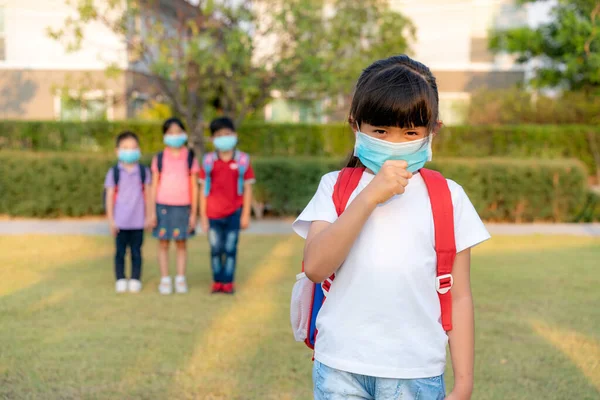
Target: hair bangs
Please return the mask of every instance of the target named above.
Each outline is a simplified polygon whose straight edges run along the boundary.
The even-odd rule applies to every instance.
[[[437,122],[437,103],[434,93],[426,80],[418,74],[404,68],[391,68],[382,71],[363,81],[357,87],[351,111],[351,118],[358,123],[367,123],[374,126],[393,126],[403,128],[428,127],[431,131]]]

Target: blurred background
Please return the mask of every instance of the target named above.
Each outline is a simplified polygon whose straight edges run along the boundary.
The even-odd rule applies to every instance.
[[[475,399],[600,399],[600,279],[596,272],[600,259],[600,1],[591,0],[0,0],[0,327],[0,397],[10,399],[189,399],[310,399],[310,353],[292,339],[288,318],[288,297],[302,257],[302,241],[291,236],[290,221],[309,202],[323,173],[340,168],[355,142],[346,120],[353,87],[360,71],[375,60],[404,52],[427,65],[437,78],[443,129],[434,142],[433,167],[463,186],[495,238],[474,252],[473,283],[478,318]],[[190,295],[161,299],[154,290],[158,278],[154,243],[145,244],[144,293],[116,298],[112,290],[112,240],[103,219],[102,182],[108,168],[114,163],[114,136],[124,129],[139,134],[145,163],[162,147],[161,122],[174,114],[186,122],[192,147],[200,154],[211,149],[206,124],[215,116],[228,115],[237,122],[241,149],[252,154],[256,177],[253,227],[241,244],[240,290],[234,299],[209,297],[208,245],[202,237],[190,243]]]

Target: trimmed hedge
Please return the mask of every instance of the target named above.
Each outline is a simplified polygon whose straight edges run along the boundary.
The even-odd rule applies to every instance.
[[[563,158],[577,158],[584,162],[590,174],[597,173],[593,149],[600,149],[600,126],[568,125],[506,125],[502,126],[457,126],[444,128],[434,142],[435,157],[501,157],[524,158],[532,157],[548,159]],[[144,152],[153,153],[163,147],[160,123],[128,121],[106,122],[64,122],[46,121],[42,122],[0,121],[0,149],[26,149],[40,151],[86,151],[109,152],[114,148],[114,137],[118,132],[126,129],[135,131],[140,135]],[[308,156],[345,157],[354,145],[354,138],[347,124],[314,125],[306,124],[272,124],[256,122],[246,122],[239,128],[240,147],[256,156]]]
[[[538,161],[530,160],[472,159],[442,159],[428,166],[440,170],[444,175],[462,184],[482,218],[489,221],[525,222],[532,221],[574,221],[586,208],[586,171],[580,162],[572,160]],[[0,156],[0,214],[34,217],[102,215],[102,189],[104,176],[114,161],[109,156],[93,154],[2,152]],[[253,162],[257,177],[256,193],[259,200],[267,204],[271,215],[295,215],[300,212],[312,197],[322,175],[341,166],[340,158],[256,158]],[[588,210],[585,215],[595,215]]]

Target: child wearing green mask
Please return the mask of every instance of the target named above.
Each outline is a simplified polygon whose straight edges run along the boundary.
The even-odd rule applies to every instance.
[[[141,278],[142,266],[141,248],[143,243],[144,229],[150,219],[145,216],[151,214],[151,200],[149,194],[149,188],[151,176],[148,168],[140,164],[139,160],[141,155],[138,136],[134,132],[126,131],[118,135],[116,141],[116,151],[118,162],[107,172],[104,185],[105,189],[105,206],[111,232],[115,239],[116,250],[115,257],[116,293],[123,293],[127,291],[137,294],[142,288]],[[130,249],[131,259],[131,275],[129,281],[125,276],[125,255],[128,247]]]
[[[249,227],[252,196],[252,185],[255,179],[248,155],[237,149],[237,134],[232,120],[226,117],[221,117],[212,121],[210,125],[212,140],[216,152],[205,155],[200,173],[201,190],[200,195],[200,213],[203,230],[208,233],[209,241],[211,248],[211,266],[213,274],[212,293],[234,294],[234,278],[237,259],[237,246],[240,229]]]
[[[303,273],[297,278],[319,283],[326,298],[316,316],[314,344],[314,399],[349,397],[381,400],[403,398],[450,399],[470,399],[473,386],[474,323],[469,275],[470,265],[470,249],[491,237],[461,186],[423,167],[432,157],[431,143],[441,126],[436,79],[425,65],[402,55],[378,61],[366,68],[358,79],[349,114],[349,123],[356,136],[354,154],[343,172],[332,172],[323,177],[315,195],[293,225],[294,230],[306,240]],[[455,383],[453,391],[446,398],[443,375],[446,362],[446,346],[449,342]],[[436,177],[437,193],[442,193],[445,203],[440,214],[439,198],[430,199],[432,176]],[[344,200],[339,197],[347,173],[352,174],[352,186]],[[444,258],[436,245],[437,241],[452,243]],[[440,263],[450,264],[451,274],[440,274]],[[295,340],[304,341],[306,334],[300,330]]]
[[[183,122],[177,118],[170,118],[163,123],[163,140],[166,148],[156,155],[152,162],[152,197],[154,201],[153,213],[151,221],[153,228],[153,236],[159,240],[158,258],[161,276],[159,287],[159,292],[164,295],[170,295],[173,290],[173,282],[169,274],[168,259],[169,246],[171,241],[175,241],[177,253],[176,277],[174,285],[176,293],[186,293],[188,289],[185,275],[187,264],[187,240],[194,235],[197,219],[197,198],[198,194],[197,179],[199,165],[192,150],[187,148],[187,136]]]

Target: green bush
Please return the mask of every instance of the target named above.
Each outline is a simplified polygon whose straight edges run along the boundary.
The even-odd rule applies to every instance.
[[[428,167],[440,170],[445,176],[458,182],[463,186],[483,219],[490,221],[527,222],[532,221],[574,221],[586,207],[586,170],[580,163],[573,160],[559,160],[549,161],[485,159],[440,159]],[[0,157],[0,214],[31,217],[79,216],[102,214],[102,188],[105,175],[114,161],[111,157],[96,154],[1,152]],[[272,215],[297,215],[312,197],[322,175],[339,168],[342,162],[340,158],[255,158],[253,162],[257,178],[256,191]]]
[[[488,158],[490,159],[480,159],[442,160],[431,163],[430,167],[439,170],[447,177],[461,184],[481,216],[484,220],[499,222],[528,222],[539,221],[572,222],[586,200],[587,186],[587,174],[583,165],[575,160],[513,160]]]
[[[435,157],[499,157],[526,158],[530,157],[550,159],[559,158],[578,158],[587,165],[589,173],[595,174],[597,168],[593,151],[600,152],[600,127],[592,125],[525,125],[501,126],[457,126],[444,128],[434,142]],[[79,151],[112,152],[114,145],[114,137],[120,131],[127,129],[137,132],[141,138],[142,150],[149,154],[162,149],[162,137],[160,124],[134,121],[102,122],[40,122],[0,121],[0,149],[23,149],[41,151]],[[269,124],[257,122],[246,122],[239,128],[240,147],[255,156],[285,156],[345,157],[353,147],[354,137],[347,124],[314,125],[306,124]]]
[[[534,93],[515,86],[515,88],[495,90],[483,89],[473,94],[467,110],[467,120],[471,125],[492,124],[543,124],[547,125],[558,124],[578,124],[597,125],[600,121],[600,97],[582,92],[564,92],[556,96],[547,96],[542,93]]]
[[[588,223],[593,222],[600,221],[600,193],[592,191],[588,191],[587,198],[585,203],[575,218],[575,222],[583,222]]]

